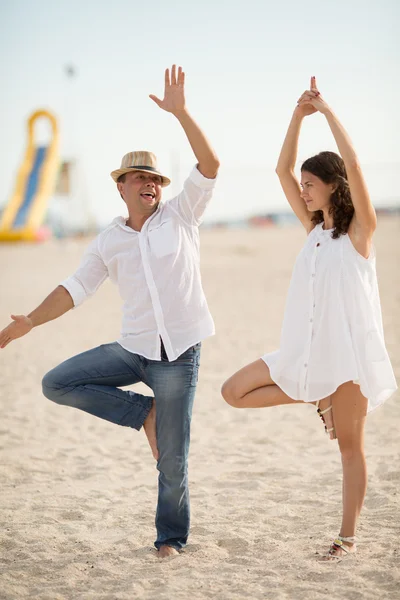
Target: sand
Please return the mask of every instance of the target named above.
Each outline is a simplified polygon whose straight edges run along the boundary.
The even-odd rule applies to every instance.
[[[341,523],[341,468],[337,443],[328,441],[314,407],[301,405],[243,411],[235,410],[224,403],[219,392],[222,381],[240,367],[277,347],[286,293],[295,256],[305,239],[300,227],[202,232],[202,268],[204,284],[218,334],[203,343],[200,377],[193,418],[190,470],[192,526],[189,544],[180,557],[160,561],[153,549],[157,472],[143,433],[113,425],[76,410],[56,405],[41,396],[41,376],[69,356],[117,338],[120,325],[120,300],[114,287],[107,281],[94,298],[56,321],[42,326],[0,351],[1,529],[0,599],[31,598],[37,600],[128,600],[267,599],[314,600],[331,597],[359,600],[400,598],[400,442],[400,393],[368,416],[366,441],[369,487],[359,527],[359,552],[341,564],[318,563],[318,555],[327,550]],[[41,245],[0,245],[1,292],[0,311],[3,327],[11,312],[27,313],[77,266],[87,240],[51,241]],[[376,237],[378,268],[387,345],[398,379],[400,374],[400,220],[381,217]]]

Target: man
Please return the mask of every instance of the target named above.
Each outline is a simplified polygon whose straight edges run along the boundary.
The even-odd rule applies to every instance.
[[[116,342],[100,346],[69,359],[48,373],[43,380],[43,394],[56,403],[75,407],[114,423],[139,430],[143,425],[159,470],[159,494],[156,518],[157,538],[155,544],[161,558],[175,554],[186,544],[189,531],[189,502],[187,470],[191,415],[198,374],[201,341],[215,332],[201,284],[199,262],[199,226],[205,209],[211,197],[219,165],[219,161],[204,135],[186,109],[184,93],[184,72],[174,66],[165,72],[165,92],[163,100],[151,95],[151,99],[162,109],[173,114],[183,127],[198,162],[186,181],[182,193],[166,203],[161,202],[161,190],[171,182],[158,171],[155,156],[148,152],[131,152],[123,157],[121,167],[111,173],[120,194],[127,206],[129,218],[118,217],[90,244],[76,273],[62,283],[29,315],[12,316],[13,321],[0,334],[0,347],[4,348],[12,341],[26,334],[34,327],[59,317],[94,293],[107,277],[117,284],[124,302],[121,338]],[[154,398],[118,388],[143,381],[153,390]]]

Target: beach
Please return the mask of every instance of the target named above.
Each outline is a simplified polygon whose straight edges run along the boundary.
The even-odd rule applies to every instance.
[[[301,226],[250,229],[208,229],[201,232],[203,284],[218,334],[203,342],[199,382],[194,406],[189,470],[192,524],[188,545],[178,557],[160,561],[153,546],[158,473],[144,434],[108,423],[80,411],[56,405],[41,395],[42,375],[68,357],[119,337],[122,303],[114,286],[107,280],[91,300],[57,320],[40,327],[0,351],[0,470],[1,492],[0,599],[69,600],[243,600],[318,600],[331,597],[353,600],[398,599],[400,595],[400,392],[367,417],[366,451],[370,483],[359,525],[359,552],[338,564],[318,561],[339,531],[341,514],[341,465],[337,442],[328,440],[314,406],[299,405],[242,411],[228,406],[219,395],[222,382],[236,370],[278,346],[286,296],[294,260],[305,239]],[[10,314],[28,314],[55,287],[76,269],[88,239],[66,239],[37,244],[0,245],[1,292],[0,297],[1,329],[8,323]],[[400,377],[400,217],[380,217],[375,241],[386,344],[398,381]],[[149,391],[143,384],[133,389]]]

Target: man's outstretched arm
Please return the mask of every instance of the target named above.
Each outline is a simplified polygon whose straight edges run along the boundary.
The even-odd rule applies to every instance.
[[[63,286],[59,286],[53,290],[37,308],[27,315],[11,315],[12,321],[9,325],[0,332],[0,348],[5,348],[10,342],[23,336],[30,332],[32,328],[58,318],[71,309],[74,305],[72,298],[68,291]]]
[[[198,169],[203,176],[209,179],[213,179],[216,177],[220,164],[216,154],[202,131],[193,119],[186,108],[184,91],[185,75],[180,66],[178,70],[176,74],[176,65],[172,65],[171,76],[168,68],[165,72],[165,82],[164,99],[162,100],[151,94],[150,98],[162,109],[173,114],[178,120],[182,126],[198,162]]]
[[[88,247],[82,259],[80,266],[73,276],[68,278],[52,291],[39,306],[27,315],[11,315],[13,322],[0,332],[0,348],[4,348],[12,341],[29,333],[32,328],[58,318],[74,307],[82,303],[85,299],[94,294],[108,275],[108,271],[98,251],[97,244],[99,238],[95,238]]]

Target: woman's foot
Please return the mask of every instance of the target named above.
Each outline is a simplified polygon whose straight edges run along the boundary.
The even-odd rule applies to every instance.
[[[321,558],[321,561],[339,561],[351,554],[356,552],[356,537],[344,537],[339,535],[332,543],[330,548],[327,554]]]
[[[156,404],[153,398],[153,403],[150,411],[143,425],[145,433],[147,437],[154,459],[157,460],[159,459],[159,453],[157,445],[156,428]]]
[[[332,409],[332,405],[330,397],[321,400],[316,402],[317,411],[324,425],[326,433],[329,435],[330,439],[336,439],[336,434],[333,419]]]

